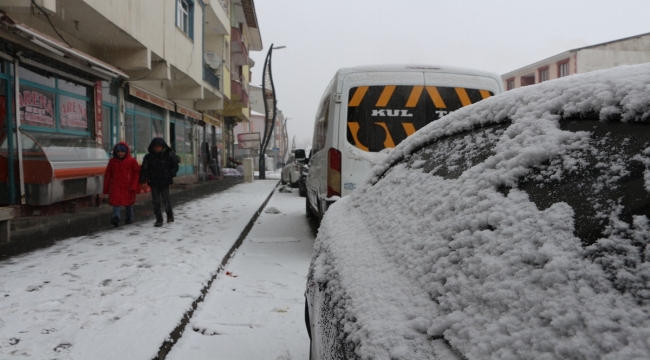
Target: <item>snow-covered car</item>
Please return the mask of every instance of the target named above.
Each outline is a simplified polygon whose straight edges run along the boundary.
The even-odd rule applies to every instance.
[[[459,110],[424,127],[390,152],[386,160],[374,167],[364,184],[349,196],[342,198],[326,213],[318,232],[306,290],[306,319],[311,339],[311,359],[650,359],[650,101],[650,65],[627,66],[571,76],[507,92]]]
[[[281,174],[281,184],[288,184],[292,187],[297,187],[299,179],[301,175],[301,167],[306,157],[304,149],[296,149],[291,155],[288,160],[286,164],[283,168]]]

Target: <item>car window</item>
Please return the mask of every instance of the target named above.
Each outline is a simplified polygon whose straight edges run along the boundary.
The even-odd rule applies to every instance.
[[[639,304],[650,304],[650,289],[648,285],[647,270],[650,264],[647,245],[650,241],[650,223],[648,219],[650,212],[650,173],[647,169],[650,164],[650,124],[644,123],[601,122],[596,119],[567,119],[561,122],[561,129],[572,131],[586,131],[590,133],[588,143],[537,166],[518,183],[518,188],[525,191],[540,210],[545,209],[557,202],[564,202],[571,206],[574,212],[575,235],[580,238],[585,249],[585,257],[602,266],[614,288],[633,297]]]
[[[432,86],[394,85],[376,85],[372,86],[361,86],[350,88],[349,95],[347,122],[347,141],[357,148],[365,151],[376,152],[388,148],[393,148],[407,137],[426,125],[453,111],[494,95],[493,93],[487,90],[454,87]]]
[[[510,122],[486,126],[439,139],[415,152],[406,162],[407,168],[415,169],[420,168],[425,172],[448,179],[457,178],[466,170],[477,164],[482,162],[493,154],[493,149],[500,137],[510,124]]]
[[[607,229],[613,225],[612,221],[621,221],[629,225],[633,224],[633,217],[639,215],[650,216],[650,197],[645,185],[644,176],[650,163],[650,123],[626,123],[613,121],[603,122],[597,120],[573,119],[566,119],[561,122],[561,129],[575,132],[586,131],[591,134],[587,142],[551,160],[534,167],[532,172],[520,180],[518,188],[524,190],[540,209],[545,209],[557,202],[567,202],[575,211],[575,233],[587,246],[606,235]]]

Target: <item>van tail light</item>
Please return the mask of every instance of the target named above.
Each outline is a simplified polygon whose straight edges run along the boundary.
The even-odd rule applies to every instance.
[[[341,153],[338,149],[330,148],[328,152],[327,193],[327,197],[330,198],[334,196],[341,196]]]

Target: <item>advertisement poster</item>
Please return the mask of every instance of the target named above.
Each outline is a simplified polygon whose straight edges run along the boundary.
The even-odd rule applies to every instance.
[[[21,123],[25,125],[36,126],[55,127],[53,106],[54,100],[54,94],[44,90],[38,89],[25,85],[20,85],[20,91],[19,100]]]
[[[260,148],[261,144],[261,140],[260,133],[257,132],[253,133],[243,133],[237,134],[238,148],[243,149],[253,149]]]
[[[74,98],[62,95],[60,95],[60,108],[61,126],[65,128],[70,128],[82,130],[88,129],[87,102],[84,100]]]

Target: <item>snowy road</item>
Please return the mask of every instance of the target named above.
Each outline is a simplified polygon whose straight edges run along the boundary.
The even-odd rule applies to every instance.
[[[228,190],[179,206],[175,210],[177,222],[154,229],[151,220],[89,236],[62,241],[51,247],[0,262],[0,358],[29,357],[37,359],[153,359],[160,347],[218,268],[221,261],[247,224],[275,187],[277,179],[238,185]],[[259,288],[250,291],[252,297],[256,291],[278,292],[267,296],[287,300],[276,305],[280,311],[272,314],[286,318],[298,312],[293,306],[300,307],[302,291],[292,294],[283,291],[298,285],[278,285],[276,290],[271,285],[284,279],[270,280],[265,284],[246,283]],[[300,255],[301,265],[289,263],[287,258],[259,261],[259,265],[269,262],[285,265],[304,289],[304,280],[310,251],[306,243]],[[215,300],[203,304],[204,312],[199,312],[198,323],[210,328],[216,325],[209,320],[210,310],[224,308],[223,304],[206,306]],[[278,198],[275,206],[283,209],[283,214],[273,215],[279,219],[300,218],[291,209],[300,206],[289,201],[286,209]],[[254,314],[257,309],[246,310],[246,306],[255,303],[227,298],[228,306],[239,305],[232,313]],[[298,334],[301,324],[297,324],[292,336],[296,344],[304,344],[305,334]],[[223,279],[225,284],[231,280],[248,280],[248,270],[236,268],[242,277]],[[286,198],[304,205],[304,200],[294,193],[277,195],[290,195]],[[264,318],[236,320],[240,323],[262,324]],[[291,236],[286,234],[265,234],[274,238]],[[264,222],[271,215],[263,214],[260,221]],[[216,323],[229,323],[234,321],[222,319]],[[246,287],[237,285],[236,290],[245,291]],[[217,341],[219,336],[205,337]],[[269,247],[280,244],[258,244]],[[274,333],[286,331],[284,326]]]
[[[186,331],[167,357],[168,360],[207,359],[226,359],[230,360],[267,359],[283,360],[292,359],[307,359],[309,355],[309,340],[304,322],[304,293],[306,278],[313,247],[314,236],[304,213],[304,198],[298,196],[295,188],[292,193],[281,193],[276,191],[255,225],[233,258],[212,286],[205,300],[196,311]]]

